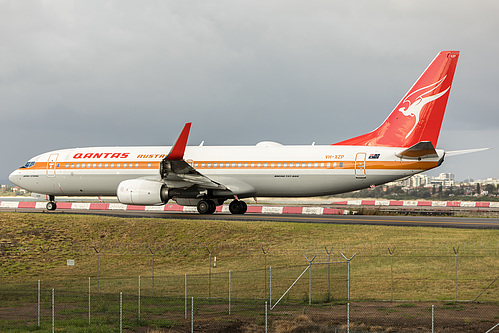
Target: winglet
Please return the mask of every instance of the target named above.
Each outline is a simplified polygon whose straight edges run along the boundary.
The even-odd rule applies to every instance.
[[[166,160],[182,160],[183,158],[190,130],[191,125],[192,123],[188,122],[190,123],[186,123],[183,129],[173,147],[172,147],[170,152],[166,158]]]

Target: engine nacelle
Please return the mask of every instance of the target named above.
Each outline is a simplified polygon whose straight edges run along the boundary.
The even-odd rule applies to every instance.
[[[169,190],[167,186],[162,182],[139,179],[134,179],[130,180],[126,180],[120,183],[117,190],[117,195],[118,199],[121,203],[135,205],[162,205],[167,203],[170,198],[168,194]]]

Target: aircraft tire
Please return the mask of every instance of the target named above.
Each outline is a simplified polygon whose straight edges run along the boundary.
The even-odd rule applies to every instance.
[[[212,200],[207,200],[208,204],[209,202],[210,208],[210,209],[208,213],[211,214],[213,214],[216,210],[216,203]]]
[[[48,202],[46,206],[47,210],[52,211],[56,210],[57,206],[57,204],[55,202],[51,201],[49,202]]]
[[[197,209],[200,214],[212,214],[215,212],[216,208],[216,206],[214,202],[210,200],[200,200],[197,205]]]
[[[247,206],[245,202],[244,201],[234,200],[229,205],[229,211],[233,214],[244,214],[247,210]]]

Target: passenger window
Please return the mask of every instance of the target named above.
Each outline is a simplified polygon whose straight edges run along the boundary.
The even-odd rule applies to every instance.
[[[251,168],[254,168],[255,167],[255,163],[251,163]]]
[[[238,167],[240,168],[242,164],[240,163],[238,163]]]
[[[81,166],[83,168],[85,168],[85,163],[82,163]]]
[[[102,163],[99,163],[98,166],[98,168],[102,168]]]
[[[135,166],[137,169],[139,167],[139,163],[136,163]]]
[[[234,169],[236,164],[234,162],[233,164],[232,162],[232,166]]]
[[[335,162],[333,162],[333,168],[336,168],[337,167],[337,163]]]
[[[303,168],[306,167],[306,163],[302,163],[302,166]]]
[[[198,167],[198,163],[196,163],[195,162],[194,167]]]
[[[205,163],[201,163],[201,167],[204,168],[205,167]]]
[[[340,162],[339,165],[340,168],[344,167],[343,166],[343,162]]]
[[[112,168],[114,168],[114,163],[111,163],[110,166]]]
[[[69,168],[69,163],[66,163],[66,164],[65,168]]]
[[[264,163],[264,167],[268,167],[268,163]]]
[[[93,163],[92,167],[95,168],[96,168],[96,163]]]
[[[120,168],[120,163],[117,163],[116,166],[118,168]]]
[[[71,168],[74,168],[74,163],[71,163]]]
[[[151,166],[151,163],[148,163],[148,168],[152,167]]]
[[[260,168],[261,167],[261,163],[257,163],[257,167]]]
[[[123,168],[127,168],[127,163],[123,163]]]
[[[275,165],[275,163],[271,163],[271,164],[272,169]]]
[[[331,164],[332,163],[327,163],[326,166],[328,168],[330,168]]]
[[[108,168],[108,163],[105,163],[104,166],[106,168]]]
[[[244,166],[245,168],[248,167],[248,163],[244,163]]]
[[[318,163],[314,163],[314,167],[317,168],[318,167]]]
[[[211,163],[207,163],[207,167],[210,168],[211,168]]]
[[[322,169],[324,167],[324,163],[322,163],[320,165]]]
[[[215,168],[219,165],[215,162],[214,164],[213,164],[214,169]]]
[[[277,166],[278,167],[280,168],[281,167],[281,163],[278,163]]]

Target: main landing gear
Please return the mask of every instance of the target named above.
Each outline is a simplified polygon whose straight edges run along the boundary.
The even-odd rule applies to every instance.
[[[55,197],[53,195],[49,195],[49,201],[46,206],[47,210],[52,211],[56,210],[57,206],[56,202],[55,201]]]
[[[216,210],[216,205],[214,201],[212,200],[207,199],[203,200],[200,200],[197,205],[197,209],[200,214],[213,214]],[[244,214],[247,210],[247,204],[243,201],[239,200],[235,200],[230,203],[229,207],[229,211],[233,214]]]
[[[247,210],[247,205],[244,201],[238,200],[233,200],[229,205],[229,211],[233,214],[244,214]]]
[[[197,209],[200,214],[213,214],[216,210],[216,205],[214,201],[210,200],[200,200],[197,205]]]

